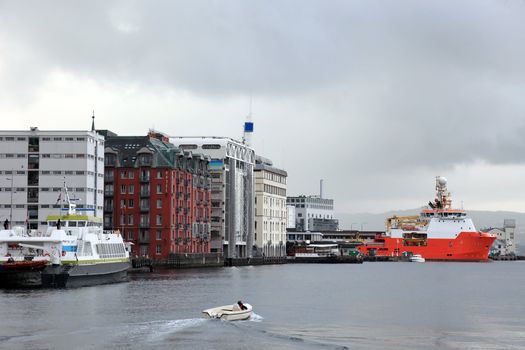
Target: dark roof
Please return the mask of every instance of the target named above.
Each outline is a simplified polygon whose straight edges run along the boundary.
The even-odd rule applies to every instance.
[[[193,154],[190,152],[184,152],[169,142],[148,136],[110,136],[106,138],[105,149],[105,154],[115,153],[117,157],[115,166],[126,167],[139,167],[139,155],[148,154],[152,155],[149,165],[153,167],[177,167],[179,162],[184,162],[183,158],[189,158],[189,161],[208,161],[208,159],[199,154]]]
[[[254,168],[254,171],[260,171],[264,170],[270,172],[272,172],[279,175],[286,176],[287,176],[287,172],[284,170],[276,168],[275,167],[264,164],[256,164]]]

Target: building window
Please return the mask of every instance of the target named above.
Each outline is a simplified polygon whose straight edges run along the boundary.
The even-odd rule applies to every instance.
[[[162,179],[163,177],[162,171],[157,171],[157,179]]]
[[[157,187],[157,194],[161,194],[162,192],[162,185],[158,184]]]
[[[156,233],[156,240],[161,240],[162,238],[162,234],[161,230],[157,230]]]
[[[128,215],[128,225],[133,225],[133,215]]]
[[[158,225],[162,225],[162,215],[158,214],[156,216],[156,224]]]
[[[121,185],[121,194],[125,194],[126,192],[126,186],[125,185]]]
[[[161,245],[156,245],[156,254],[159,255],[161,254]]]
[[[128,193],[130,194],[134,194],[134,185],[129,185],[128,189]],[[131,172],[130,174],[132,174]]]
[[[133,240],[133,232],[132,230],[128,230],[128,240]]]
[[[157,199],[157,208],[160,208],[158,209],[162,208],[162,200],[161,199]]]
[[[129,199],[128,202],[128,208],[133,208],[134,206],[134,201],[133,199]]]

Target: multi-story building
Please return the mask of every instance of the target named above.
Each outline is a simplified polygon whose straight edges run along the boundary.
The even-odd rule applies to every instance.
[[[491,253],[496,255],[507,256],[516,255],[516,249],[514,240],[514,236],[516,225],[515,219],[505,219],[503,228],[490,228],[485,231],[496,235],[496,239],[493,244],[491,248]]]
[[[222,252],[226,258],[240,258],[251,257],[254,241],[254,187],[253,170],[255,163],[255,154],[254,150],[242,142],[223,137],[176,137],[169,140],[183,150],[201,153],[211,158],[209,169],[212,179],[212,209],[211,220],[212,252]]]
[[[104,191],[104,228],[109,229],[118,229],[122,231],[126,240],[134,242],[133,255],[148,256],[157,259],[164,259],[173,253],[210,253],[211,179],[208,170],[209,158],[199,154],[182,151],[169,142],[168,136],[151,130],[147,136],[119,136],[104,130],[106,137]]]
[[[295,206],[289,205],[287,205],[287,229],[295,230],[296,226],[296,221],[295,216],[296,218]]]
[[[333,231],[339,229],[338,220],[334,218],[334,203],[333,199],[326,199],[321,196],[306,196],[291,197],[287,197],[287,205],[294,206],[295,208],[295,231]]]
[[[273,167],[271,160],[257,156],[254,172],[255,176],[255,242],[258,254],[267,257],[282,257],[286,256],[286,232],[287,225],[286,188],[287,175],[286,171]]]
[[[28,226],[32,229],[44,229],[48,215],[58,215],[65,206],[64,184],[67,188],[70,198],[75,202],[78,210],[87,212],[91,216],[102,218],[103,208],[104,138],[94,131],[46,131],[33,127],[28,130],[20,131],[0,131],[0,217],[2,221],[9,220],[13,226],[18,225]]]

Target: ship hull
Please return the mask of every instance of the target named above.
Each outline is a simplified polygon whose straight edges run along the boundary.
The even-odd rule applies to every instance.
[[[22,262],[0,264],[0,288],[33,288],[41,286],[41,271],[46,267],[47,263],[46,261],[39,262],[26,261]]]
[[[0,288],[33,288],[41,286],[41,271],[20,271],[16,272],[12,271],[7,272],[3,270],[0,274]]]
[[[69,265],[48,266],[42,273],[42,286],[49,288],[72,288],[105,284],[127,282],[128,278],[127,273],[130,267],[130,262],[110,262],[108,263]]]
[[[384,236],[373,242],[368,243],[358,248],[363,254],[370,256],[401,256],[409,254],[419,254],[427,260],[440,261],[487,261],[491,245],[495,241],[495,236],[479,232],[461,232],[456,238],[428,238],[425,245],[405,245],[403,238],[395,238]]]

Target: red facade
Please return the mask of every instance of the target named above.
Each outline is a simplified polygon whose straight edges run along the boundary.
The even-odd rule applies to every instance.
[[[115,153],[115,162],[106,162],[105,171],[105,212],[104,225],[106,229],[121,230],[126,241],[132,242],[132,256],[148,256],[154,259],[167,259],[171,253],[210,253],[209,221],[211,214],[211,195],[207,168],[208,160],[200,156],[182,153],[176,149],[171,149],[173,164],[155,164],[155,154],[142,158],[139,150],[132,166],[125,166],[126,154],[119,154],[119,146],[125,143],[112,141],[116,137],[108,139],[106,143]]]

